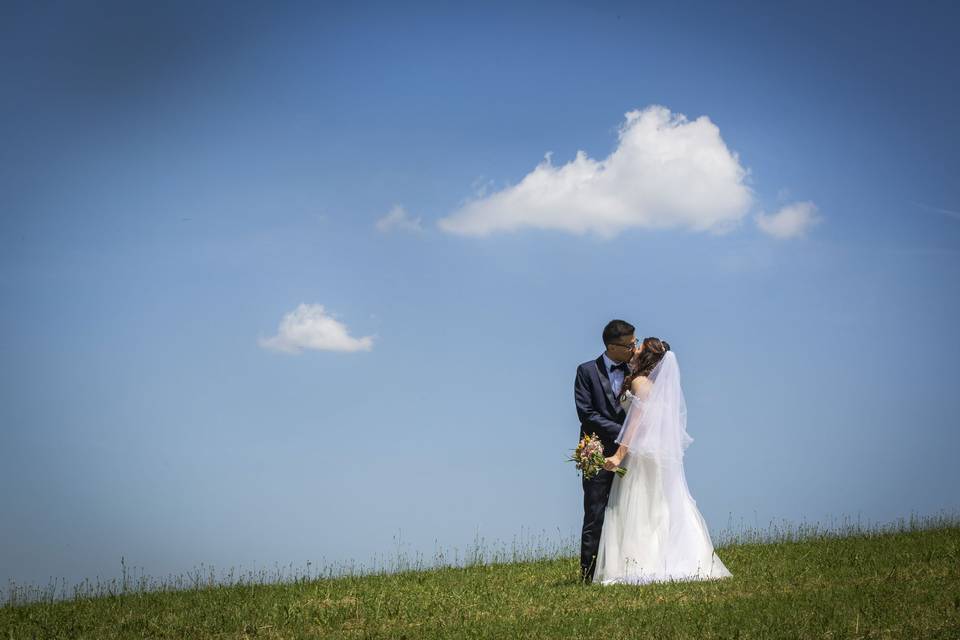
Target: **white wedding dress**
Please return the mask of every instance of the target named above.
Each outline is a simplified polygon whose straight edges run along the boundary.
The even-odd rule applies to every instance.
[[[621,465],[628,470],[624,477],[614,476],[604,518],[593,581],[603,584],[644,584],[653,582],[719,579],[732,575],[716,554],[706,525],[686,484],[682,462],[683,452],[692,440],[686,433],[686,409],[679,383],[679,371],[675,355],[669,351],[649,376],[651,383],[638,397],[628,393],[626,402],[627,416],[617,442],[628,446],[628,452]]]

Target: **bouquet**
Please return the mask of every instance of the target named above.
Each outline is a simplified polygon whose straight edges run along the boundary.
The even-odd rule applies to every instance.
[[[597,475],[603,467],[605,459],[602,448],[602,444],[596,434],[585,435],[581,439],[569,460],[574,462],[577,469],[582,471],[585,479],[590,479]],[[627,471],[625,468],[619,467],[614,471],[621,477],[625,475]]]

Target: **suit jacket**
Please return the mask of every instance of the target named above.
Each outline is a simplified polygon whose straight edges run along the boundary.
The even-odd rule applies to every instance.
[[[615,395],[610,383],[608,372],[601,354],[596,360],[583,363],[577,369],[574,390],[574,397],[578,416],[581,424],[580,437],[586,434],[596,433],[602,443],[605,456],[614,455],[618,446],[614,441],[619,434],[626,415]]]

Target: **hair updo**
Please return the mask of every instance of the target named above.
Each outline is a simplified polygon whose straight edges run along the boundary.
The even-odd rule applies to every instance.
[[[666,352],[671,350],[668,342],[656,337],[648,337],[643,340],[643,350],[633,356],[630,363],[630,372],[625,378],[619,395],[620,399],[624,398],[627,390],[631,389],[631,383],[635,378],[649,375],[656,366],[662,359]]]

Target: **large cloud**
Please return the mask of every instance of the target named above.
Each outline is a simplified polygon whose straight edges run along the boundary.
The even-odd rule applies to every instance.
[[[817,207],[813,202],[806,201],[788,204],[773,214],[758,213],[755,219],[758,228],[765,233],[776,238],[784,239],[804,236],[809,229],[821,220],[817,215]]]
[[[261,338],[259,342],[261,347],[289,353],[298,353],[304,349],[323,350],[347,352],[360,351],[371,351],[373,344],[372,336],[356,338],[350,336],[347,327],[326,313],[322,305],[300,304],[295,310],[285,314],[279,325],[278,334],[269,338]]]
[[[479,236],[528,228],[553,229],[578,234],[591,232],[608,238],[627,228],[681,228],[697,231],[723,232],[735,227],[747,213],[753,201],[752,191],[745,183],[750,171],[740,165],[737,154],[727,148],[716,125],[703,115],[692,122],[662,106],[652,106],[645,109],[628,112],[619,132],[619,146],[604,160],[594,160],[581,151],[568,164],[553,166],[549,155],[517,184],[491,194],[477,197],[438,222],[439,228],[450,233]]]

